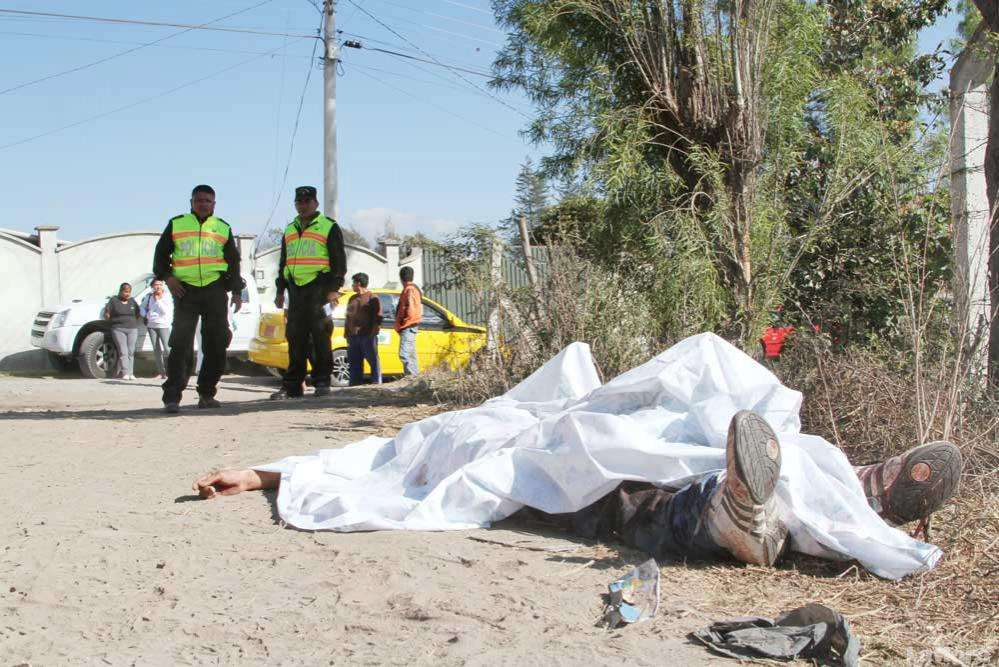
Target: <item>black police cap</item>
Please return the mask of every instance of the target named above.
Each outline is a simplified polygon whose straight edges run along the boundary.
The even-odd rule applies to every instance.
[[[317,189],[312,186],[300,186],[295,189],[295,200],[306,199],[317,199]]]

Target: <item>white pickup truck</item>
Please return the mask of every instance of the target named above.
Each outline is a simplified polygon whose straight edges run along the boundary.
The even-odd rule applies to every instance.
[[[60,369],[68,370],[76,363],[84,377],[93,378],[109,377],[115,372],[117,364],[117,352],[109,333],[109,323],[102,319],[101,313],[109,298],[90,300],[75,299],[67,304],[42,308],[36,316],[31,332],[32,344],[49,352],[50,360]],[[243,304],[240,310],[229,317],[234,337],[228,349],[229,356],[246,357],[249,341],[255,336],[260,313],[260,301],[253,277],[248,275],[244,277],[247,287],[242,292]],[[133,296],[139,304],[150,291],[153,274],[145,274],[131,281]],[[137,358],[152,358],[152,344],[143,327],[140,331],[136,354]]]

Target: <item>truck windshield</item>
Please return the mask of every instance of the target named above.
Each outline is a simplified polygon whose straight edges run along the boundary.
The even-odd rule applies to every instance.
[[[139,276],[130,281],[129,281],[132,287],[132,295],[138,295],[145,291],[151,284],[154,278],[153,274],[147,273]],[[115,291],[117,294],[117,285]]]

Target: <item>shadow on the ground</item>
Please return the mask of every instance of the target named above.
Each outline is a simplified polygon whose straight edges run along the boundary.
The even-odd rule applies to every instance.
[[[182,402],[180,414],[166,414],[161,406],[119,410],[112,409],[60,410],[17,410],[0,412],[0,421],[24,421],[61,419],[84,420],[119,420],[196,418],[217,416],[304,410],[314,410],[318,411],[347,408],[362,408],[391,406],[400,407],[416,407],[427,402],[427,398],[399,392],[335,390],[329,396],[321,398],[306,397],[296,401],[272,401],[267,399],[246,401],[224,402],[221,408],[211,409],[197,409],[196,404],[196,394],[189,389],[186,402]],[[327,430],[327,427],[317,427],[318,430]]]

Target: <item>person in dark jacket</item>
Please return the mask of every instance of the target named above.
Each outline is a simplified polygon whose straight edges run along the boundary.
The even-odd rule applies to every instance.
[[[217,387],[225,368],[226,350],[231,340],[227,309],[230,302],[226,292],[231,292],[231,303],[235,311],[243,305],[241,296],[244,282],[240,274],[240,257],[230,225],[215,215],[215,191],[209,185],[198,185],[193,189],[190,202],[191,212],[171,219],[156,245],[153,270],[156,279],[164,280],[174,299],[174,320],[169,342],[170,351],[167,363],[167,378],[163,385],[163,402],[168,413],[178,413],[182,393],[189,380],[196,326],[200,317],[201,325],[203,361],[197,377],[198,408],[218,408],[221,404],[215,398]]]
[[[111,322],[111,334],[118,352],[118,360],[117,377],[126,380],[134,380],[134,359],[140,322],[140,309],[135,299],[131,297],[132,289],[130,283],[122,283],[116,297],[112,297],[107,303],[103,312],[103,318]]]
[[[271,395],[272,399],[300,398],[303,394],[303,387],[310,350],[313,362],[311,374],[315,397],[329,395],[332,369],[331,339],[322,306],[335,303],[340,297],[346,271],[346,254],[342,233],[336,222],[320,213],[316,187],[302,186],[295,190],[295,205],[298,215],[286,228],[282,240],[276,287],[275,307],[284,308],[286,289],[289,297],[286,327],[289,361],[281,390]]]
[[[363,383],[364,362],[367,361],[371,369],[372,383],[381,384],[382,379],[377,347],[377,340],[382,320],[382,312],[379,298],[368,289],[369,277],[364,273],[357,273],[352,278],[352,288],[355,293],[348,301],[345,324],[345,335],[348,343],[349,385],[355,386]]]

